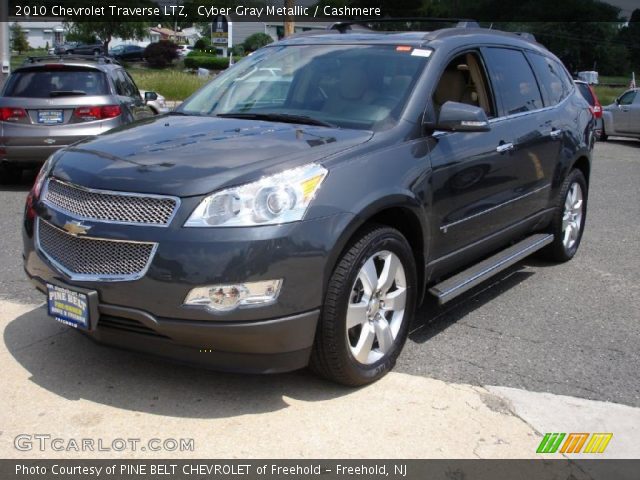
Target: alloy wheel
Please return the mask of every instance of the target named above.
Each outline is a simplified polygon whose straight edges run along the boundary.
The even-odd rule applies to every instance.
[[[566,250],[573,248],[579,238],[582,225],[583,211],[583,192],[578,182],[573,182],[569,189],[565,200],[562,224],[563,244]]]
[[[380,251],[368,258],[359,271],[350,294],[346,318],[346,331],[347,339],[352,356],[361,364],[370,365],[382,359],[392,348],[400,330],[405,317],[405,309],[407,298],[407,287],[405,270],[399,257],[390,251]]]

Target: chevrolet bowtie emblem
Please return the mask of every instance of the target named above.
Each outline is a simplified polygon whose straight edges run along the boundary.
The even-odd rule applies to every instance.
[[[73,235],[85,235],[92,227],[84,224],[78,221],[67,221],[63,227],[67,232]]]

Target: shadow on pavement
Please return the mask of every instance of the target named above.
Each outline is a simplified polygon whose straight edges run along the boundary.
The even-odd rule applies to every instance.
[[[24,170],[18,180],[13,179],[3,166],[0,166],[0,191],[21,191],[28,192],[31,188],[38,172],[38,169],[32,169]]]
[[[417,343],[424,343],[442,332],[475,310],[492,301],[508,290],[516,286],[535,274],[531,271],[523,271],[525,265],[519,263],[489,279],[450,303],[440,306],[435,297],[427,294],[424,302],[417,312],[408,339]]]
[[[321,401],[343,396],[355,391],[320,379],[305,370],[287,374],[271,375],[242,375],[219,373],[195,367],[186,366],[100,345],[67,327],[58,324],[46,315],[45,307],[40,307],[22,315],[9,323],[4,331],[4,342],[9,352],[31,376],[30,380],[41,387],[68,400],[84,400],[123,409],[173,417],[202,418],[224,418],[275,411],[289,407],[285,397],[306,401]]]

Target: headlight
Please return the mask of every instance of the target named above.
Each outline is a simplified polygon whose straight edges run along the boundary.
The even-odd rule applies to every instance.
[[[319,188],[328,171],[320,165],[312,164],[306,166],[288,170],[252,183],[217,192],[207,197],[199,204],[185,224],[186,227],[217,227],[270,225],[298,221],[303,218],[308,206]]]

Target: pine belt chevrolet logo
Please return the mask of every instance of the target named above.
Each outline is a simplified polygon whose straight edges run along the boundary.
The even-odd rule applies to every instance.
[[[546,433],[535,453],[550,453],[575,454],[580,453],[597,454],[604,453],[614,433],[569,433],[568,435],[564,433]]]
[[[64,224],[63,228],[69,233],[76,236],[81,235],[85,235],[92,227],[88,225],[83,224],[82,222],[76,221],[68,221]]]

